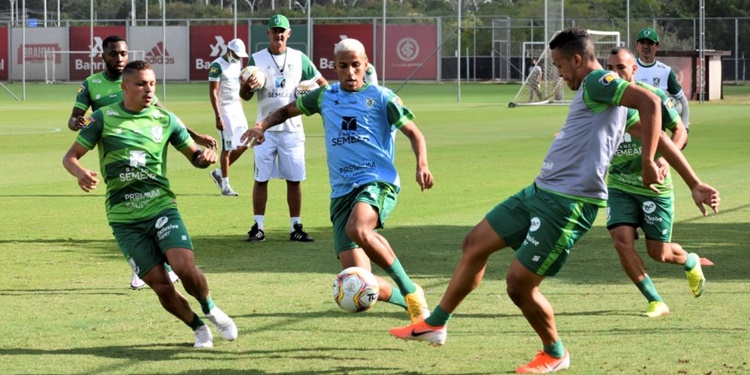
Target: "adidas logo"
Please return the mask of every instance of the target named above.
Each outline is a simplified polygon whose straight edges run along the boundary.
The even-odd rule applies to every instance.
[[[146,54],[144,60],[151,64],[175,64],[175,59],[170,56],[169,52],[165,49],[162,41],[160,41],[148,52]]]

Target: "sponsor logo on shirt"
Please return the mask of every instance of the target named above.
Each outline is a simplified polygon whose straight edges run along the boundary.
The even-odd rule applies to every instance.
[[[599,81],[604,85],[608,85],[616,79],[617,79],[618,75],[617,77],[616,73],[610,72],[601,77]]]

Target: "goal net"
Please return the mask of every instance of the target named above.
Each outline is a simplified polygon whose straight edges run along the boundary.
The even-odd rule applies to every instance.
[[[64,83],[79,83],[92,74],[102,71],[106,69],[105,63],[98,52],[86,51],[51,51],[49,50],[44,52],[44,63],[45,81],[47,84]],[[141,50],[128,51],[129,61],[140,60],[144,59],[145,55],[145,51]]]
[[[571,93],[566,91],[567,87],[563,79],[559,77],[551,59],[548,43],[534,42],[523,42],[523,69],[524,75],[523,84],[513,100],[509,103],[509,107],[558,104],[569,104]],[[607,31],[587,30],[594,42],[596,54],[602,65],[606,65],[606,59],[612,49],[621,45],[619,31]]]

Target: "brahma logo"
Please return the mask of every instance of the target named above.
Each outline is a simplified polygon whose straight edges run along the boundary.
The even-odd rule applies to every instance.
[[[418,57],[420,48],[418,43],[415,39],[411,38],[405,38],[400,40],[397,44],[396,48],[397,54],[401,60],[408,62],[414,60]]]
[[[19,45],[17,55],[17,64],[23,64],[23,56],[25,50],[25,61],[29,63],[44,63],[45,61],[47,51],[61,51],[60,44],[26,44],[26,48],[24,50],[23,45]],[[61,64],[61,54],[54,54],[54,64]]]
[[[151,64],[175,64],[175,60],[164,47],[163,41],[159,41],[146,55],[144,60]]]

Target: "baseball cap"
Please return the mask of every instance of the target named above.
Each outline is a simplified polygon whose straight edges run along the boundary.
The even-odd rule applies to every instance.
[[[290,29],[290,25],[289,21],[285,16],[280,14],[277,14],[272,16],[269,20],[268,27],[268,29],[277,28],[282,28],[287,30]]]
[[[246,52],[246,50],[244,42],[240,39],[233,39],[227,44],[227,48],[232,51],[239,57],[243,58],[247,58],[249,56]]]
[[[659,37],[657,33],[654,29],[650,28],[643,28],[638,32],[637,36],[636,41],[639,41],[644,39],[652,41],[655,43],[659,43]]]

